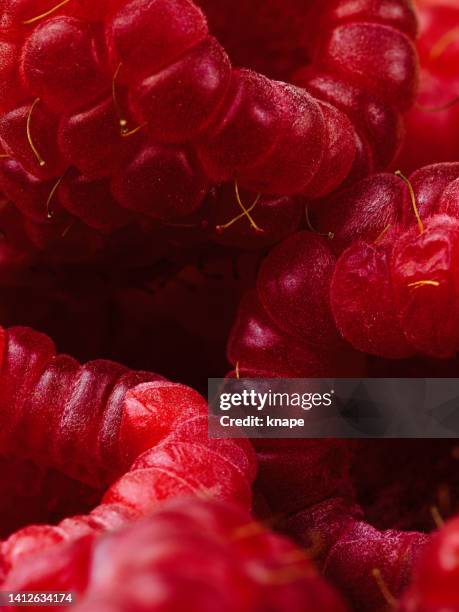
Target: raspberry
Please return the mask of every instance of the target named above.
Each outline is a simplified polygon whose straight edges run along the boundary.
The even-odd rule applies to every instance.
[[[242,68],[233,68],[224,47],[210,34],[204,12],[190,0],[124,0],[95,3],[68,1],[51,6],[45,1],[17,0],[3,3],[0,36],[1,74],[8,83],[1,95],[0,140],[5,155],[20,166],[13,174],[5,158],[0,165],[0,186],[26,217],[60,230],[58,210],[66,213],[99,231],[110,232],[133,220],[141,223],[145,215],[165,224],[185,221],[196,212],[205,217],[205,202],[209,187],[227,180],[266,197],[304,194],[314,198],[329,193],[349,177],[353,179],[390,163],[400,143],[401,114],[415,97],[418,66],[412,41],[416,32],[415,15],[406,0],[396,0],[388,9],[364,0],[351,8],[346,0],[305,6],[295,0],[284,6],[276,0],[265,3],[225,3],[216,11],[211,3],[201,2],[209,17],[211,34],[216,33]],[[116,222],[111,227],[106,212],[85,204],[100,199],[100,180],[104,180],[106,210],[113,206]],[[255,71],[279,53],[272,66],[286,64],[273,80]],[[224,240],[236,245],[245,240],[246,228],[238,223]],[[259,213],[268,220],[265,243],[283,236],[270,237],[271,218],[266,206]],[[295,82],[305,88],[288,83],[294,72],[307,66]],[[238,47],[248,51],[242,63],[237,56]],[[30,186],[34,201],[24,196],[24,185]],[[219,226],[233,220],[238,212],[236,197],[233,214]],[[49,218],[51,198],[56,217]],[[136,214],[121,216],[120,207]],[[238,24],[233,11],[245,16]],[[36,231],[41,235],[49,230],[41,227]],[[251,37],[253,44],[239,44]],[[285,35],[291,26],[293,37]],[[77,186],[86,186],[82,195]]]
[[[320,237],[310,233],[301,232],[287,239],[271,251],[261,267],[257,282],[257,293],[261,304],[277,326],[285,332],[317,345],[332,345],[338,341],[329,302],[329,282],[335,266],[335,258],[327,242]]]
[[[352,186],[339,191],[324,199],[318,201],[316,206],[311,207],[310,213],[317,231],[334,235],[329,244],[337,254],[341,254],[343,250],[359,240],[375,241],[387,227],[391,227],[401,220],[401,214],[399,202],[405,195],[404,185],[397,176],[386,174],[375,174],[356,183]],[[418,206],[420,198],[419,190],[417,190]]]
[[[52,110],[58,113],[70,113],[89,104],[102,95],[109,82],[96,55],[97,41],[90,29],[82,21],[69,17],[55,17],[38,25],[27,39],[22,50],[20,72],[21,79],[27,91],[31,91]],[[84,87],[75,88],[75,83],[84,83]],[[65,57],[65,64],[61,61]]]
[[[426,609],[430,612],[436,612],[445,609],[455,609],[459,604],[457,586],[457,536],[459,524],[458,519],[456,518],[447,523],[438,533],[434,534],[415,567],[412,581],[402,600],[400,608],[404,612],[422,612]]]
[[[361,610],[362,612],[386,609],[389,602],[391,606],[397,606],[397,599],[409,583],[412,567],[430,537],[425,534],[391,529],[380,531],[365,521],[358,506],[339,498],[332,498],[293,517],[288,523],[288,531],[296,535],[304,546],[310,547],[317,543],[315,552],[325,577],[343,593],[353,605],[353,609]]]
[[[59,520],[58,525],[30,525],[11,535],[0,547],[1,566],[6,574],[26,556],[40,549],[96,531],[112,529],[133,517],[143,516],[168,497],[195,493],[238,502],[248,508],[251,503],[250,480],[255,476],[255,457],[249,442],[207,441],[207,418],[196,422],[195,417],[207,415],[207,404],[197,392],[184,386],[167,382],[152,374],[132,371],[113,362],[100,360],[81,365],[68,355],[57,355],[50,338],[26,328],[12,328],[1,332],[0,399],[2,431],[0,443],[2,457],[26,460],[37,466],[58,471],[64,476],[89,486],[103,501],[87,514]],[[184,424],[193,420],[192,437]]]
[[[277,243],[296,231],[299,227],[303,216],[303,205],[300,198],[287,196],[275,197],[264,196],[260,197],[253,193],[238,188],[236,197],[240,202],[239,215],[235,206],[235,188],[227,182],[217,189],[212,189],[207,197],[205,215],[208,220],[213,240],[223,245],[249,250],[261,249]]]
[[[6,583],[10,590],[42,590],[50,587],[71,590],[78,595],[77,610],[160,610],[214,610],[222,607],[230,612],[269,609],[275,612],[287,609],[305,612],[320,610],[334,612],[345,612],[346,606],[340,598],[319,576],[306,556],[289,541],[252,521],[248,514],[234,506],[196,500],[165,505],[148,519],[108,536],[83,538],[74,544],[57,547],[46,554],[38,554],[30,558],[13,572]]]
[[[244,375],[261,375],[265,377],[322,377],[361,372],[363,365],[360,357],[339,339],[330,309],[329,294],[335,259],[328,240],[310,232],[300,232],[285,240],[270,253],[260,270],[256,291],[249,292],[243,300],[228,343],[228,354],[230,362]]]
[[[409,357],[418,354],[436,358],[452,358],[459,349],[459,339],[456,332],[458,320],[457,279],[457,251],[459,239],[455,197],[458,175],[458,164],[438,164],[417,171],[408,182],[405,198],[392,190],[391,183],[386,181],[387,194],[375,197],[376,203],[384,199],[389,203],[389,218],[400,220],[390,227],[383,228],[384,219],[374,212],[374,202],[359,203],[351,227],[357,227],[358,219],[364,217],[366,223],[354,237],[358,240],[346,249],[338,260],[331,285],[331,303],[337,326],[341,333],[355,348],[371,354],[393,359]],[[355,187],[348,203],[352,203],[352,195],[359,200],[362,191]],[[376,231],[370,239],[367,230]],[[378,182],[380,186],[385,182],[381,176]],[[354,215],[349,208],[349,216]]]
[[[437,577],[439,552],[433,548],[433,542],[439,539],[437,532],[429,533],[445,519],[456,514],[459,500],[455,494],[457,477],[457,440],[387,440],[360,440],[352,442],[350,447],[352,451],[347,489],[337,495],[329,488],[329,498],[293,514],[284,522],[284,529],[309,551],[331,583],[342,591],[356,610],[369,611],[386,609],[387,605],[405,610],[403,600],[417,601],[418,608],[413,605],[413,610],[430,610],[428,599],[416,598],[416,590],[422,595],[422,585],[431,580],[425,593],[440,593],[433,587],[442,582]],[[424,558],[424,582],[416,578],[416,571]],[[453,604],[446,594],[446,600],[438,600],[438,610]],[[403,595],[406,587],[413,598]]]
[[[459,17],[459,9],[455,0],[418,0],[417,7],[420,19],[420,36],[417,42],[421,64],[420,89],[416,104],[406,117],[407,133],[404,146],[398,163],[406,172],[410,172],[424,165],[459,159],[459,148],[457,143],[459,132],[459,77],[452,67],[457,64],[459,57],[459,39],[457,29]]]

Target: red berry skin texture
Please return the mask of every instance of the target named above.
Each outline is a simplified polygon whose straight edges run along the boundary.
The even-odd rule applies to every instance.
[[[329,293],[331,279],[336,261],[328,241],[320,236],[307,232],[300,232],[285,240],[272,250],[261,266],[257,282],[257,291],[262,306],[280,329],[307,342],[320,346],[336,344],[339,340],[330,307]]]
[[[229,92],[229,103],[225,108],[209,135],[209,141],[202,146],[201,158],[206,169],[214,180],[228,179],[234,177],[244,186],[256,191],[286,195],[302,192],[318,172],[324,151],[325,123],[319,104],[303,90],[243,70],[235,73],[235,81]],[[241,147],[241,138],[243,133],[244,143]]]
[[[206,192],[206,180],[192,154],[186,150],[171,146],[156,145],[142,149],[129,165],[113,178],[112,185],[112,191],[118,203],[127,209],[146,214],[162,219],[171,220],[186,216],[196,210],[201,202]],[[152,211],[152,197],[155,204]]]
[[[351,123],[347,116],[332,105],[322,102],[320,105],[323,113],[327,140],[327,145],[325,149],[318,175],[309,184],[305,191],[305,195],[312,198],[318,198],[334,191],[348,176],[355,161],[356,153],[356,135]]]
[[[282,331],[269,316],[261,305],[255,292],[248,292],[242,301],[228,343],[227,352],[229,360],[241,374],[247,377],[280,378],[317,378],[337,375],[348,376],[357,376],[364,371],[364,363],[362,357],[347,346],[327,348],[313,345]]]
[[[231,65],[225,52],[213,36],[206,39],[174,64],[144,80],[132,93],[131,102],[135,117],[139,124],[148,123],[148,129],[153,139],[160,142],[180,142],[196,138],[211,122],[228,89],[231,72]]]
[[[275,83],[263,76],[244,69],[233,71],[224,111],[225,115],[213,126],[212,135],[200,150],[200,157],[208,174],[218,181],[226,179],[255,164],[267,154],[273,147],[280,129],[280,110],[281,102],[278,89]],[[239,146],[243,133],[244,147]]]
[[[52,341],[46,336],[27,328],[1,329],[0,388],[1,426],[0,446],[4,456],[29,461],[46,469],[53,469],[93,488],[103,500],[86,514],[65,518],[56,525],[30,525],[15,532],[0,544],[0,567],[6,575],[28,555],[64,541],[72,541],[86,534],[114,529],[133,518],[147,515],[162,501],[170,497],[204,494],[240,504],[248,510],[251,505],[251,483],[256,473],[256,457],[248,442],[207,440],[207,404],[197,392],[185,386],[168,382],[154,374],[134,371],[110,361],[98,360],[82,365],[68,355],[57,355]]]
[[[331,248],[331,240],[311,232],[301,231],[283,241],[272,250],[260,267],[256,289],[248,292],[242,301],[229,339],[227,352],[229,360],[238,370],[250,376],[297,378],[358,375],[364,371],[364,359],[340,338],[332,312],[330,300],[330,289],[336,258]]]
[[[35,142],[40,149],[47,152],[47,163],[43,164],[39,151],[37,150],[38,156],[31,148],[27,136],[27,124],[29,115],[32,107],[28,105],[16,109],[0,118],[0,141],[5,152],[20,163],[25,171],[41,179],[50,179],[62,173],[65,169],[56,140],[56,130],[58,118],[40,103],[33,115],[33,126]]]
[[[131,210],[133,223],[143,224],[145,215],[167,227],[179,220],[187,225],[190,215],[199,215],[200,223],[213,228],[214,215],[209,213],[207,193],[224,181],[278,202],[287,196],[320,198],[344,184],[390,165],[403,137],[401,114],[416,96],[417,62],[412,40],[417,36],[415,14],[406,0],[379,3],[338,0],[319,6],[305,6],[296,0],[284,6],[277,2],[246,4],[223,3],[217,8],[204,0],[197,5],[191,0],[112,0],[57,3],[53,8],[46,1],[18,0],[1,3],[0,48],[0,139],[2,154],[10,156],[44,191],[43,210],[49,196],[73,218],[105,233],[117,230],[85,204],[101,197],[98,182],[90,194],[91,181],[108,180],[111,193],[105,202]],[[0,187],[21,211],[25,210],[21,173],[4,180],[0,175]],[[69,183],[65,197],[61,197],[61,181],[77,168],[88,199]],[[247,241],[242,224],[235,224],[222,241],[236,248]],[[268,229],[262,241],[252,224],[254,241],[260,247],[277,242],[284,232],[272,237]],[[62,228],[44,218],[57,234]],[[274,66],[268,78],[263,67]],[[296,227],[296,209],[290,225]],[[209,238],[220,241],[211,231]]]
[[[459,169],[457,163],[430,165],[415,172],[401,194],[383,174],[374,181],[382,189],[372,197],[364,182],[344,192],[344,201],[349,208],[343,213],[345,233],[360,219],[369,219],[379,226],[380,234],[365,235],[365,225],[361,236],[339,256],[331,285],[331,302],[335,321],[343,337],[356,348],[370,354],[392,359],[411,357],[417,354],[433,358],[445,359],[453,357],[459,349],[459,339],[457,334],[458,298],[457,272],[458,224],[456,195]],[[381,201],[388,206],[384,217],[371,211]],[[319,227],[329,221],[328,212],[323,216],[318,211]],[[361,202],[361,196],[367,192],[371,201]],[[351,212],[353,200],[357,205],[355,219]],[[386,221],[390,221],[386,228],[382,227]]]
[[[73,214],[80,219],[89,227],[102,232],[112,232],[127,226],[132,218],[132,213],[120,206],[111,193],[109,181],[105,180],[91,180],[73,169],[68,172],[59,189],[59,197],[63,207],[66,211]]]
[[[164,505],[146,520],[104,537],[88,536],[73,544],[60,546],[30,558],[13,572],[6,583],[9,589],[22,590],[32,589],[42,590],[51,584],[62,590],[66,588],[79,596],[75,609],[79,612],[94,610],[126,612],[133,610],[168,611],[172,612],[225,609],[229,612],[246,612],[269,609],[276,612],[288,609],[298,612],[346,612],[347,607],[340,597],[317,573],[311,561],[289,540],[254,522],[244,510],[234,505],[201,500],[189,499]]]
[[[363,23],[345,24],[335,29],[323,50],[321,60],[323,67],[347,75],[351,83],[378,97],[386,102],[404,110],[410,107],[414,103],[413,94],[416,89],[416,62],[415,55],[406,53],[407,44],[410,44],[407,36],[401,33],[394,34],[393,28]],[[374,70],[377,63],[379,70]]]
[[[362,142],[361,146],[365,151],[366,160],[357,169],[361,178],[370,171],[381,171],[387,168],[393,161],[399,151],[404,135],[402,118],[399,112],[391,106],[385,104],[372,94],[338,78],[327,72],[315,74],[308,70],[295,76],[295,80],[299,85],[305,87],[315,95],[335,106],[349,116]]]
[[[459,345],[459,312],[457,295],[459,276],[459,221],[446,215],[435,215],[426,221],[424,232],[420,235],[416,227],[399,237],[392,254],[392,281],[396,294],[396,301],[403,330],[408,341],[420,352],[433,357],[444,358],[454,356]],[[425,280],[435,284],[423,284]]]
[[[331,285],[331,302],[336,324],[343,337],[352,343],[354,347],[366,353],[379,355],[388,358],[405,358],[414,354],[414,350],[405,339],[398,318],[398,311],[390,276],[390,252],[383,246],[373,245],[362,242],[358,242],[346,250],[338,261]]]
[[[429,536],[422,533],[390,529],[381,531],[365,521],[361,508],[348,499],[335,497],[310,507],[288,519],[285,529],[303,545],[317,552],[316,559],[325,577],[345,595],[353,609],[363,612],[381,612],[388,609],[388,604],[375,577],[374,570],[378,572],[389,592],[396,602],[410,582],[411,574],[417,559],[422,554],[429,540]]]
[[[458,557],[458,533],[459,523],[457,518],[453,518],[442,528],[432,536],[431,540],[424,550],[417,563],[414,570],[413,578],[402,600],[400,608],[403,612],[440,612],[440,610],[457,610],[459,606],[459,594],[457,589],[458,573],[459,569],[457,561]]]
[[[417,0],[416,5],[420,23],[420,33],[417,43],[421,67],[419,92],[416,105],[408,114],[406,118],[407,133],[404,145],[398,164],[407,173],[425,165],[459,159],[459,106],[456,102],[459,92],[459,77],[453,67],[459,62],[459,41],[456,30],[459,19],[459,8],[455,0]]]
[[[116,67],[121,61],[123,65],[123,77],[127,82],[138,81],[171,64],[205,38],[208,33],[206,21],[202,12],[189,0],[133,0],[126,3],[108,22],[106,28],[106,39],[112,66]]]
[[[22,51],[21,66],[21,75],[26,87],[32,91],[52,109],[57,112],[69,112],[93,102],[107,87],[108,76],[104,75],[95,49],[97,32],[86,27],[84,22],[68,17],[59,17],[38,26],[27,40]],[[75,83],[80,83],[81,87],[75,87]]]
[[[115,172],[121,170],[132,157],[142,140],[141,133],[125,138],[121,135],[118,123],[119,119],[114,108],[112,97],[97,105],[72,115],[64,115],[60,121],[58,135],[58,145],[67,165],[74,166],[88,179],[97,179],[111,176]],[[88,155],[88,150],[92,150],[92,155]]]
[[[459,162],[450,162],[448,163],[434,164],[418,169],[409,177],[416,195],[416,201],[421,217],[424,218],[439,212],[448,212],[445,210],[440,210],[440,205],[444,193],[452,182],[459,178]],[[409,192],[405,189],[405,193],[402,220],[406,228],[411,227],[413,223],[413,206]]]
[[[376,241],[386,228],[396,225],[402,218],[401,208],[399,202],[405,197],[405,188],[402,182],[398,177],[388,174],[376,174],[334,194],[316,202],[312,202],[309,212],[314,226],[319,232],[333,235],[330,245],[336,253],[340,254],[345,249],[360,240],[370,242]],[[412,209],[410,209],[410,218],[412,222]]]

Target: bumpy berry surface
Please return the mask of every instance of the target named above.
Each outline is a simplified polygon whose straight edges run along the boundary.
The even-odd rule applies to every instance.
[[[304,230],[288,238],[271,251],[261,266],[256,289],[248,292],[242,302],[228,344],[228,358],[240,374],[269,377],[315,377],[358,374],[363,369],[361,357],[340,339],[331,311],[329,294],[331,280],[336,260],[328,239]]]
[[[459,519],[455,518],[450,521],[437,533],[433,536],[431,541],[424,551],[415,567],[413,580],[403,598],[400,609],[404,612],[440,612],[440,610],[457,610],[459,605],[459,594],[457,588],[459,566],[457,561],[458,557],[458,541]]]
[[[437,591],[433,586],[441,584],[439,554],[432,543],[440,540],[436,530],[443,521],[456,516],[459,502],[457,495],[457,475],[458,447],[456,440],[393,440],[358,440],[351,442],[347,489],[336,495],[331,487],[327,497],[319,503],[291,513],[284,521],[284,529],[307,549],[327,577],[347,598],[355,610],[373,612],[402,607],[405,589],[409,587],[410,597],[414,610],[423,611],[430,610],[428,597],[438,597],[437,611],[456,601],[448,596],[448,588]],[[422,578],[416,567],[421,556],[424,560]],[[423,600],[423,580],[428,584]],[[421,598],[416,599],[416,590]]]
[[[455,0],[416,0],[416,6],[420,21],[420,35],[417,41],[421,67],[419,93],[415,107],[406,116],[406,126],[407,132],[402,153],[397,163],[407,173],[427,164],[459,159],[459,76],[455,68],[459,61],[459,33],[457,28],[459,21],[459,6]]]
[[[459,167],[457,163],[431,165],[415,172],[402,192],[393,182],[398,178],[383,174],[374,180],[379,192],[372,197],[370,180],[354,187],[341,196],[346,205],[340,216],[341,226],[337,231],[338,251],[347,246],[338,259],[331,284],[331,304],[337,326],[342,335],[356,348],[367,353],[392,359],[406,358],[418,355],[436,358],[452,358],[459,350],[457,327],[459,319],[458,266],[459,230],[458,204]],[[322,214],[318,211],[319,227],[327,226],[333,231],[333,219],[329,209]],[[333,197],[336,202],[341,198],[339,194]]]
[[[275,534],[252,520],[249,514],[236,506],[214,502],[188,499],[182,502],[167,503],[148,519],[110,535],[101,537],[88,536],[72,544],[58,547],[46,553],[32,556],[12,573],[4,587],[16,590],[44,590],[50,587],[72,591],[79,597],[75,609],[80,612],[93,610],[125,612],[139,610],[178,612],[185,609],[192,611],[225,609],[229,612],[250,612],[257,610],[312,612],[346,612],[347,606],[317,573],[308,557],[285,538]]]
[[[92,532],[115,528],[129,519],[147,514],[162,500],[183,494],[204,494],[213,498],[235,501],[249,509],[251,502],[250,482],[255,477],[255,457],[247,441],[207,440],[207,404],[197,392],[185,386],[167,382],[153,374],[132,371],[113,362],[100,360],[81,365],[68,355],[56,355],[55,347],[49,338],[28,328],[1,329],[0,333],[0,404],[1,422],[0,451],[2,457],[31,462],[32,466],[54,470],[78,483],[87,484],[101,502],[87,514],[61,519],[57,525],[29,525],[9,536],[0,546],[1,569],[4,576],[23,558],[34,551]]]
[[[409,0],[376,3],[365,0],[350,4],[347,0],[298,2],[225,3],[217,8],[203,0],[200,8],[190,0],[121,0],[93,5],[72,0],[54,4],[47,1],[17,0],[1,3],[0,62],[3,86],[0,100],[1,188],[26,218],[36,242],[45,234],[60,235],[75,220],[105,233],[146,217],[163,224],[181,222],[196,214],[203,216],[210,186],[229,181],[262,196],[257,214],[259,228],[266,230],[265,241],[272,242],[273,209],[270,201],[298,194],[317,197],[330,192],[345,180],[388,165],[400,145],[401,114],[414,100],[417,82],[417,61],[413,43],[417,23]],[[226,239],[236,245],[246,240],[244,223],[238,223]],[[240,214],[245,222],[249,204],[238,206],[236,196],[228,223]],[[278,80],[262,75],[272,56],[278,56],[277,68],[269,74]],[[291,220],[286,217],[277,240],[290,232]],[[238,57],[237,48],[246,48],[246,58]],[[285,36],[294,21],[292,38]],[[241,45],[248,37],[253,43]]]
[[[355,610],[362,612],[381,612],[388,609],[388,602],[381,589],[382,583],[385,594],[393,598],[392,605],[396,605],[396,600],[407,586],[409,582],[413,565],[429,539],[428,535],[422,533],[389,529],[381,531],[367,522],[359,506],[343,498],[331,498],[292,517],[287,524],[289,532],[295,535],[314,555],[325,576],[345,594]]]

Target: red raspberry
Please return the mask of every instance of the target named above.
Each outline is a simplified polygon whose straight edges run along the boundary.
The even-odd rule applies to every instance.
[[[446,524],[439,532],[434,535],[416,565],[412,582],[402,600],[400,609],[404,612],[439,612],[443,610],[456,610],[459,605],[459,596],[457,588],[458,572],[458,539],[459,519],[455,518]]]
[[[56,355],[54,345],[48,337],[26,328],[2,329],[0,333],[0,402],[1,424],[0,447],[2,456],[29,460],[33,464],[58,471],[65,476],[87,485],[103,499],[89,514],[62,519],[57,525],[31,525],[11,535],[0,547],[0,566],[5,575],[25,556],[43,548],[96,531],[112,529],[133,517],[145,516],[163,499],[182,494],[204,494],[250,506],[251,498],[250,481],[255,477],[255,456],[248,441],[207,440],[207,418],[195,419],[207,416],[207,404],[198,393],[187,387],[167,382],[152,374],[132,371],[113,362],[100,360],[82,366],[68,355]],[[191,420],[193,424],[191,430],[184,425]]]
[[[350,233],[345,225],[356,227],[360,217],[366,220],[360,231],[351,236],[358,240],[342,253],[337,263],[331,286],[332,308],[339,331],[355,347],[365,352],[389,358],[401,358],[419,354],[439,358],[453,357],[459,348],[459,338],[457,331],[459,320],[457,253],[459,246],[459,227],[456,196],[459,183],[459,164],[439,164],[419,170],[411,178],[404,198],[392,188],[392,179],[382,177],[378,180],[380,188],[388,189],[387,193],[359,205],[355,212],[350,209],[343,214],[354,218],[344,224],[344,233]],[[382,219],[375,205],[386,199],[389,208]],[[390,227],[381,227],[388,218],[401,220]],[[354,188],[352,195],[360,198],[359,188]]]
[[[112,231],[144,214],[164,224],[204,211],[203,201],[211,183],[235,180],[242,188],[277,196],[305,194],[314,198],[330,192],[346,179],[389,164],[400,143],[400,113],[411,104],[416,91],[417,67],[412,40],[416,33],[416,19],[408,0],[379,3],[363,0],[351,5],[345,0],[305,6],[295,0],[286,6],[274,0],[266,4],[241,2],[214,7],[203,4],[209,14],[211,31],[219,34],[238,64],[262,68],[259,61],[275,55],[272,51],[279,45],[279,65],[286,64],[276,78],[291,79],[293,71],[306,66],[297,79],[306,89],[268,78],[248,68],[232,68],[226,51],[209,33],[205,15],[191,0],[125,0],[97,3],[69,1],[50,7],[46,1],[18,0],[1,4],[0,53],[1,75],[9,83],[1,97],[0,140],[5,156],[0,168],[0,186],[28,218],[41,225],[39,235],[54,229],[64,212],[95,228]],[[238,61],[236,50],[248,36],[265,42],[247,45],[247,63]],[[266,216],[268,235],[273,222],[269,205],[257,212],[261,229]],[[234,227],[234,244],[246,239],[243,224]],[[277,240],[291,230],[286,219]],[[234,19],[235,10],[248,17],[245,22]],[[294,34],[287,39],[289,24]]]
[[[353,605],[353,609],[365,612],[373,612],[385,610],[390,606],[397,606],[397,599],[409,583],[413,565],[430,537],[425,534],[391,529],[380,531],[364,520],[361,509],[348,501],[338,498],[333,498],[299,513],[288,521],[286,529],[315,555],[326,578],[344,594]]]
[[[335,264],[335,258],[328,240],[310,232],[301,232],[290,237],[275,248],[264,261],[259,275],[256,292],[249,292],[243,300],[228,345],[228,358],[244,375],[251,374],[274,378],[279,377],[320,377],[344,375],[361,372],[363,365],[359,356],[340,340],[331,312],[329,297],[330,284]]]
[[[131,610],[150,612],[164,610],[171,612],[225,609],[229,612],[249,612],[257,610],[316,612],[345,612],[347,607],[337,594],[320,578],[306,555],[286,539],[253,522],[248,514],[231,505],[193,500],[178,503],[168,503],[148,519],[106,537],[86,537],[71,545],[60,546],[44,554],[38,554],[28,559],[11,574],[4,587],[15,591],[55,589],[72,591],[78,596],[77,611],[93,610],[127,612]]]
[[[457,160],[459,156],[459,78],[455,67],[459,60],[459,33],[457,27],[459,20],[459,6],[455,0],[417,0],[416,4],[420,19],[420,36],[417,42],[421,65],[420,90],[416,105],[407,116],[407,133],[403,150],[398,165],[408,172],[427,164]]]
[[[323,570],[325,576],[347,596],[354,609],[371,612],[387,609],[387,601],[398,609],[397,600],[411,581],[413,565],[427,542],[438,537],[428,535],[440,521],[456,514],[459,502],[457,494],[457,440],[360,440],[350,443],[351,456],[347,491],[341,489],[340,497],[336,497],[331,487],[329,493],[334,496],[290,516],[285,523],[285,530],[307,548]],[[432,570],[437,556],[429,556],[427,547],[425,559],[432,558]]]

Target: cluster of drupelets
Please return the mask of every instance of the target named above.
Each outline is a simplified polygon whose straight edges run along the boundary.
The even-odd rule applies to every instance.
[[[0,583],[2,591],[73,591],[80,612],[269,612],[378,612],[391,607],[406,612],[459,611],[458,518],[442,523],[459,511],[456,497],[458,448],[454,441],[230,440],[208,438],[208,404],[196,390],[149,372],[151,353],[169,346],[174,360],[157,368],[176,380],[185,370],[193,383],[198,351],[220,354],[231,321],[227,355],[236,377],[456,376],[459,340],[459,10],[455,0],[419,0],[421,35],[411,0],[70,0],[0,0],[0,269]],[[192,347],[180,356],[182,329],[186,329]],[[56,352],[54,341],[80,359]],[[51,331],[52,339],[24,324]],[[100,355],[136,365],[127,367]],[[400,153],[406,123],[406,145]]]

